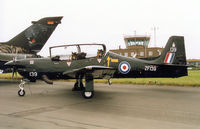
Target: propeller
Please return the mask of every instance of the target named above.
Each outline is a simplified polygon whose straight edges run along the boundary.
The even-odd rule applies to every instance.
[[[17,67],[15,66],[13,66],[12,71],[12,78],[13,80],[15,76],[17,79]],[[17,58],[18,57],[13,57],[13,62],[16,62]]]
[[[14,66],[13,65],[12,72],[12,78],[13,80],[15,76],[17,79],[17,68]]]

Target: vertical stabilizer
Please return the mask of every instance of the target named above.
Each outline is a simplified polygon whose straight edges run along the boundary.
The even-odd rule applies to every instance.
[[[157,60],[156,58],[156,62],[161,64],[165,63],[163,64],[169,64],[182,65],[186,65],[186,57],[185,50],[184,37],[180,36],[174,36],[170,37],[161,55]]]
[[[47,18],[43,18],[37,21],[33,21],[31,26],[29,27],[19,34],[6,43],[5,44],[9,46],[22,48],[23,49],[32,53],[35,53],[40,51],[51,35],[57,26],[57,25],[61,23],[61,21],[62,17],[45,17]]]

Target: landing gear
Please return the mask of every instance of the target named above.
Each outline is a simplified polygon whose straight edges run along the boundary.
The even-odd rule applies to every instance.
[[[19,85],[20,90],[18,91],[18,95],[21,97],[23,97],[25,94],[24,86],[26,82],[27,81],[22,79],[20,84]]]
[[[21,90],[21,88],[18,92],[18,95],[21,97],[25,95],[25,90]]]
[[[111,85],[112,85],[112,82],[109,78],[108,80],[108,84]]]
[[[86,74],[85,77],[85,88],[82,82],[82,78],[77,79],[75,84],[74,85],[73,89],[71,90],[74,91],[81,91],[82,96],[86,99],[90,99],[93,98],[94,94],[94,88],[93,84],[94,84],[93,80],[93,76],[90,74]]]
[[[84,90],[82,91],[82,95],[85,99],[89,99],[93,98],[94,94],[94,91],[92,91],[88,92]]]
[[[76,84],[75,82],[73,89],[72,87],[72,91],[80,91],[84,90],[84,86],[83,85],[82,80],[78,80],[77,82],[76,80]]]
[[[85,88],[82,92],[82,96],[86,99],[90,99],[93,98],[94,94],[94,87],[93,76],[90,74],[86,74],[85,77]]]

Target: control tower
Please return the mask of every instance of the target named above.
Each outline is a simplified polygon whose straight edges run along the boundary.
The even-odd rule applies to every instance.
[[[125,37],[124,35],[124,39],[126,47],[127,48],[129,49],[134,48],[141,48],[148,47],[150,39],[150,36],[135,35],[134,36],[130,35],[126,35]]]
[[[124,40],[126,48],[124,49],[123,50],[120,46],[119,49],[109,50],[115,53],[119,54],[123,56],[137,58],[150,58],[148,59],[159,56],[161,53],[163,49],[164,48],[156,47],[149,47],[150,40],[150,36],[142,35],[125,35],[124,38]]]

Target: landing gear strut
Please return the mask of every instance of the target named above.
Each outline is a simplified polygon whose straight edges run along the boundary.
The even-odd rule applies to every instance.
[[[25,86],[26,81],[22,79],[20,84],[19,85],[20,90],[18,91],[18,95],[21,97],[25,95],[24,84]]]
[[[86,99],[91,99],[94,95],[94,88],[93,84],[94,86],[93,77],[91,74],[86,74],[85,77],[85,88],[82,82],[82,77],[81,77],[78,79],[76,81],[72,90],[73,91],[81,91],[82,96]]]
[[[82,79],[77,79],[75,83],[73,89],[72,87],[72,91],[80,91],[84,90],[84,86],[82,82]]]
[[[91,99],[94,95],[94,87],[93,76],[89,74],[86,74],[85,77],[85,88],[82,92],[82,96],[86,99]]]

